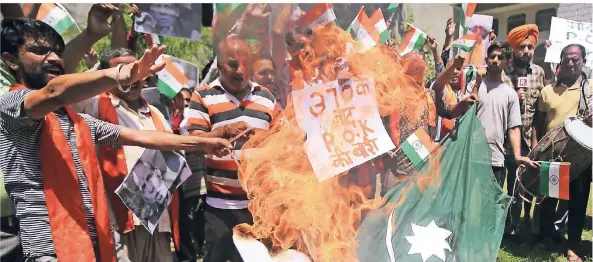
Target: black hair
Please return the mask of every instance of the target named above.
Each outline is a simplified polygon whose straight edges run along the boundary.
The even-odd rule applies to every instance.
[[[254,62],[256,62],[260,60],[269,60],[272,64],[272,65],[275,69],[275,66],[274,61],[271,56],[267,55],[263,54],[265,55],[261,55],[254,60]]]
[[[0,50],[3,52],[7,52],[16,56],[18,56],[19,51],[23,44],[25,44],[27,38],[31,38],[36,41],[46,41],[51,45],[58,56],[61,56],[65,48],[65,44],[60,34],[49,25],[41,21],[35,20],[28,18],[3,18],[1,25],[1,43]]]
[[[129,56],[134,56],[135,58],[136,54],[131,50],[126,48],[116,48],[118,49],[113,49],[103,52],[100,57],[100,69],[105,69],[110,68],[109,64],[110,60],[118,57]]]
[[[586,58],[586,51],[585,47],[579,44],[570,44],[568,45],[562,49],[561,54],[561,59],[563,58],[565,53],[568,49],[569,48],[575,46],[579,47],[579,48],[581,51],[581,55],[584,61]]]
[[[306,36],[309,37],[313,35],[313,32],[311,28],[305,28],[301,26],[298,27],[292,31],[287,32],[285,39],[286,43],[288,46],[292,46],[296,41],[296,36],[297,34],[301,34]]]
[[[487,50],[487,54],[489,57],[491,53],[496,50],[501,50],[501,51],[505,57],[505,59],[507,55],[506,54],[505,49],[503,44],[499,42],[495,42],[491,43]]]

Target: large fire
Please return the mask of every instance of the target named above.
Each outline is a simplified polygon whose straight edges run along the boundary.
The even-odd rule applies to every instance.
[[[262,241],[270,250],[295,249],[308,255],[315,261],[355,261],[357,244],[355,239],[359,225],[366,212],[380,206],[382,199],[368,199],[359,185],[348,183],[347,174],[342,174],[321,182],[317,178],[307,157],[304,144],[307,135],[298,125],[291,100],[283,113],[283,121],[275,124],[271,130],[258,133],[243,146],[243,152],[253,152],[243,156],[239,172],[239,179],[250,200],[249,209],[254,219],[254,225],[239,225],[237,229]],[[340,80],[356,75],[370,73],[374,75],[377,105],[381,115],[395,114],[408,119],[418,119],[427,108],[424,88],[404,73],[400,57],[391,49],[385,46],[375,47],[364,53],[346,53],[347,45],[356,45],[349,33],[336,26],[315,28],[313,46],[318,56],[329,53],[330,60],[310,64],[305,66],[319,68],[327,81]],[[341,72],[342,68],[336,69],[335,57],[341,57],[348,61],[349,72]],[[297,80],[293,79],[292,86],[297,89],[304,86],[297,73]],[[375,179],[376,174],[363,174],[371,180]],[[399,134],[396,129],[396,138],[399,142]]]

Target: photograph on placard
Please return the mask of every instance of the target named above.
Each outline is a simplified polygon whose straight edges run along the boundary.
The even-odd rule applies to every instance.
[[[199,41],[201,36],[202,18],[201,19],[202,10],[201,4],[180,3],[178,4],[152,3],[138,4],[141,13],[140,17],[136,18],[134,24],[134,30],[138,32],[184,38],[196,41]]]

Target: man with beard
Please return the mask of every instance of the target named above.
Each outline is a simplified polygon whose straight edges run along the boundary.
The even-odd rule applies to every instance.
[[[0,97],[0,166],[5,173],[5,186],[15,205],[24,255],[28,261],[111,261],[116,258],[101,172],[95,151],[95,144],[117,146],[128,145],[163,150],[193,149],[216,153],[222,156],[231,145],[225,140],[184,137],[162,132],[136,130],[108,123],[88,116],[75,113],[68,105],[96,96],[116,86],[128,86],[163,68],[164,64],[154,65],[154,61],[164,52],[165,47],[154,47],[136,62],[94,72],[64,75],[64,63],[61,57],[64,51],[64,40],[51,26],[39,21],[23,18],[2,20],[1,42],[2,58],[10,69],[15,72],[18,83],[13,85],[10,91]]]
[[[504,135],[508,130],[513,150],[514,158],[518,165],[522,164],[536,168],[537,163],[533,162],[528,158],[521,155],[520,144],[521,135],[520,132],[521,120],[518,95],[513,88],[503,82],[502,74],[505,64],[506,57],[503,49],[500,44],[495,42],[487,50],[486,65],[487,63],[486,75],[483,79],[478,91],[479,101],[477,111],[477,115],[485,129],[488,142],[492,152],[492,168],[495,180],[502,188],[505,178],[504,159],[504,150],[503,145],[504,139]],[[511,179],[508,183],[514,183]]]
[[[531,128],[536,106],[536,102],[544,85],[545,77],[545,73],[542,67],[532,63],[533,54],[538,41],[539,31],[537,25],[533,24],[529,24],[517,27],[510,31],[507,37],[507,41],[512,49],[512,61],[505,70],[504,78],[507,85],[514,87],[519,97],[522,125],[521,130],[521,154],[525,155],[529,153],[531,145]],[[507,217],[507,232],[512,236],[516,236],[522,208],[522,203],[524,203],[524,228],[529,228],[531,204],[516,197],[511,206],[509,214]],[[507,154],[513,152],[507,134],[505,142],[505,149],[507,153],[505,156],[505,165],[509,177],[508,181],[515,181],[517,167],[513,154]],[[515,183],[507,183],[507,192],[512,195],[515,189],[514,188]]]
[[[586,123],[591,124],[590,105],[581,102],[581,98],[591,102],[592,86],[592,81],[582,72],[582,68],[586,61],[586,50],[581,44],[568,44],[561,52],[561,60],[558,71],[558,79],[557,83],[545,86],[541,91],[533,121],[532,142],[532,149],[536,148],[538,139],[540,139],[548,132],[563,125],[565,118],[569,116],[576,116],[582,107],[586,107]],[[580,244],[591,182],[591,165],[569,183],[568,215],[568,242],[565,248],[565,254],[570,261],[582,261],[576,253]],[[540,216],[540,233],[546,247],[550,248],[565,241],[564,237],[555,230],[554,223],[558,199],[552,198],[547,198],[541,203]],[[581,163],[571,163],[575,165]]]
[[[242,147],[254,130],[267,130],[279,112],[279,108],[273,95],[265,88],[249,80],[253,55],[245,41],[235,37],[231,37],[220,41],[217,47],[217,65],[220,72],[220,77],[210,84],[208,88],[194,91],[188,116],[188,129],[192,136],[205,137],[218,137],[232,139],[246,131],[248,132],[236,140],[234,157],[215,157],[207,154],[206,163],[207,173],[206,177],[207,189],[205,219],[205,248],[204,261],[242,261],[232,239],[232,230],[234,226],[243,223],[253,224],[253,219],[248,209],[248,198],[238,179],[238,167],[234,160],[240,160]]]
[[[124,204],[114,192],[134,166],[144,151],[144,148],[136,146],[125,146],[121,149],[114,150],[105,146],[99,146],[99,156],[102,172],[106,177],[105,182],[110,204],[111,223],[114,230],[115,242],[118,253],[118,261],[171,261],[170,240],[172,234],[176,247],[179,247],[178,216],[179,203],[178,194],[174,195],[168,212],[164,212],[160,219],[155,233],[151,234],[142,226],[141,222]],[[119,125],[140,130],[155,130],[163,132],[172,132],[166,119],[159,110],[142,99],[141,92],[146,85],[145,79],[141,79],[122,90],[115,85],[109,91],[84,101],[77,103],[72,106],[77,112],[87,114],[100,120]],[[120,64],[128,64],[138,61],[134,53],[130,49],[121,48],[107,51],[102,54],[100,60],[100,69],[113,68]],[[117,168],[111,168],[110,163],[114,163]]]

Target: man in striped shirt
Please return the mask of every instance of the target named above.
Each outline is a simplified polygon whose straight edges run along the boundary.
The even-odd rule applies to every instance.
[[[252,55],[246,43],[238,38],[228,38],[220,41],[217,47],[218,57],[217,65],[221,76],[210,84],[208,89],[196,90],[193,94],[188,115],[188,129],[193,136],[210,137],[218,137],[231,139],[251,128],[255,130],[267,130],[279,111],[279,107],[274,97],[270,91],[249,80],[251,73]],[[228,156],[223,158],[208,155],[206,160],[207,174],[207,190],[205,220],[206,226],[205,231],[206,237],[204,261],[242,261],[232,239],[232,228],[241,223],[253,224],[253,220],[249,211],[247,194],[242,188],[238,179],[238,167],[232,157]],[[241,149],[249,135],[238,138],[234,146],[235,152],[234,156],[238,161],[241,157]]]
[[[25,18],[13,19],[6,18],[2,22],[1,41],[2,59],[17,77],[18,84],[13,85],[10,92],[0,96],[0,167],[5,173],[5,185],[16,209],[24,255],[28,261],[109,261],[115,259],[113,241],[102,178],[95,152],[95,143],[110,146],[130,145],[162,150],[178,150],[183,149],[202,150],[222,156],[229,146],[228,141],[185,137],[162,132],[136,130],[104,122],[88,116],[75,113],[68,105],[96,96],[116,86],[128,86],[163,68],[164,64],[154,65],[154,61],[164,52],[165,47],[154,47],[136,62],[94,72],[64,75],[64,63],[62,59],[64,43],[60,35],[50,26],[42,22]]]

